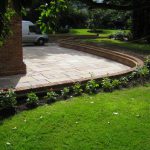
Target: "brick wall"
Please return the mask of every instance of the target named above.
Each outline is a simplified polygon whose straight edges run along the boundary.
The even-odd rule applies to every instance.
[[[22,40],[22,30],[21,32],[22,26],[22,22],[21,24],[22,19],[18,16],[16,16],[12,19],[11,28],[12,31],[14,33],[7,38],[9,39],[6,39],[4,44],[1,48],[0,46],[0,76],[11,75],[22,74],[26,73],[26,66],[23,62],[23,57]]]

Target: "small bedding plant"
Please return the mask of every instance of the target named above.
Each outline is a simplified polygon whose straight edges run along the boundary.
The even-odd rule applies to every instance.
[[[62,98],[66,99],[69,98],[70,90],[70,88],[68,87],[66,87],[61,90],[61,94]]]
[[[112,92],[114,88],[115,89],[124,88],[131,86],[133,86],[141,82],[138,81],[142,81],[142,84],[146,83],[150,78],[150,71],[148,67],[148,63],[143,67],[139,68],[130,74],[122,77],[118,79],[113,79],[113,80],[107,77],[99,81],[98,82],[92,79],[85,84],[81,85],[80,83],[76,83],[74,86],[70,87],[66,87],[64,88],[60,91],[58,91],[59,95],[56,92],[52,91],[47,92],[46,96],[43,98],[46,98],[46,103],[50,104],[50,103],[54,102],[59,98],[66,99],[70,97],[71,96],[78,96],[85,92],[85,93],[92,94],[99,92],[101,90],[105,91],[106,92]],[[10,89],[11,90],[0,90],[0,113],[4,113],[8,114],[9,111],[3,111],[6,110],[14,110],[9,112],[11,112],[11,113],[16,111],[16,107],[18,110],[19,106],[19,104],[17,107],[16,95],[14,91]],[[27,98],[26,103],[25,105],[29,108],[33,108],[39,105],[39,97],[33,92],[27,94]]]
[[[80,83],[76,83],[72,88],[73,89],[73,93],[75,96],[79,96],[82,95],[83,91],[82,86]]]
[[[150,71],[150,55],[146,57],[145,62],[145,66],[147,66],[147,67]]]
[[[55,92],[53,91],[47,92],[47,95],[45,97],[45,98],[48,104],[50,104],[56,101],[58,96],[59,95]]]
[[[15,114],[16,110],[16,106],[17,102],[16,100],[16,96],[15,92],[11,89],[7,89],[9,90],[0,90],[0,114],[3,115],[10,115]]]
[[[39,99],[37,95],[33,92],[29,93],[27,95],[27,102],[26,100],[27,107],[32,108],[33,108],[37,107],[39,103]]]
[[[113,80],[112,81],[112,85],[114,89],[119,89],[121,86],[121,82],[119,81],[121,80],[115,79]]]
[[[113,90],[113,84],[111,83],[111,79],[110,79],[107,77],[103,79],[101,85],[102,83],[102,87],[105,92],[112,92]]]
[[[128,77],[125,76],[120,78],[121,86],[123,88],[125,88],[129,86],[129,81]]]
[[[92,79],[93,80],[88,81],[86,85],[85,86],[85,91],[90,94],[97,93],[97,91],[99,87],[99,85],[96,81]]]

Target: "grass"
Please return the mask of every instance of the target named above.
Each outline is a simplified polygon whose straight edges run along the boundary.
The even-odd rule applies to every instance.
[[[96,35],[96,33],[90,32],[88,31],[91,29],[70,29],[70,33],[68,34],[77,35]],[[112,34],[116,33],[118,30],[114,30],[100,29],[101,33],[100,32],[101,37],[107,37]]]
[[[111,45],[116,46],[123,47],[121,48],[126,48],[132,51],[144,54],[150,54],[150,44],[142,44],[129,42],[119,41],[121,40],[116,40],[105,38],[98,38],[96,39],[87,39],[83,41],[88,42],[90,42],[102,44],[108,45],[112,46]]]
[[[97,43],[101,43],[101,44],[118,46],[125,48],[129,48],[128,49],[136,52],[138,51],[139,53],[143,53],[150,54],[150,44],[145,44],[131,43],[118,40],[109,39],[108,37],[113,34],[114,34],[121,30],[100,29],[101,30],[100,37],[101,38],[93,39],[86,39],[81,41],[83,41]],[[69,34],[78,35],[95,35],[95,33],[87,32],[90,30],[88,29],[71,29]],[[127,30],[123,30],[127,32],[129,31]]]
[[[49,106],[43,106],[33,110],[23,112],[9,119],[7,119],[1,123],[0,128],[0,140],[1,150],[5,150],[9,149],[14,150],[30,150],[28,149],[37,150],[47,149],[52,150],[99,150],[149,150],[150,148],[150,93],[149,95],[150,87],[149,83],[146,87],[137,87],[132,89],[128,89],[120,91],[116,91],[112,93],[101,93],[96,95],[90,96],[86,95],[79,97],[66,101],[61,101]]]
[[[91,33],[87,31],[89,31],[89,29],[70,29],[70,30],[69,34],[74,35],[95,35],[95,33]]]
[[[104,29],[100,29],[101,33],[100,34],[100,38],[94,39],[86,39],[81,41],[90,42],[97,43],[101,44],[117,46],[124,48],[126,48],[132,51],[137,52],[144,54],[150,54],[150,44],[145,44],[130,42],[126,42],[118,40],[109,39],[108,37],[113,34],[114,34],[119,31],[121,30],[116,30]],[[90,30],[88,29],[71,29],[69,34],[78,35],[95,35],[95,33],[87,32]],[[123,30],[127,32],[130,30]]]

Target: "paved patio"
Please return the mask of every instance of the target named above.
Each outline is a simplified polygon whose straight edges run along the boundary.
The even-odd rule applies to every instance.
[[[45,85],[53,85],[62,82],[73,81],[75,82],[82,79],[89,78],[91,77],[91,73],[94,76],[103,76],[108,74],[113,73],[124,71],[130,68],[130,67],[124,65],[117,62],[113,61],[93,55],[79,51],[59,47],[57,44],[49,44],[46,46],[39,47],[37,46],[24,46],[24,62],[26,63],[27,67],[27,74],[25,75],[18,75],[12,76],[0,77],[0,88],[8,88],[25,89],[39,87]]]

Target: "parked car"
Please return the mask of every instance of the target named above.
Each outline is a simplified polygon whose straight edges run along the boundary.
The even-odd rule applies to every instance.
[[[34,43],[36,45],[44,45],[47,41],[48,43],[48,35],[44,34],[41,33],[40,28],[39,29],[36,25],[29,21],[22,21],[22,42],[25,43]]]

